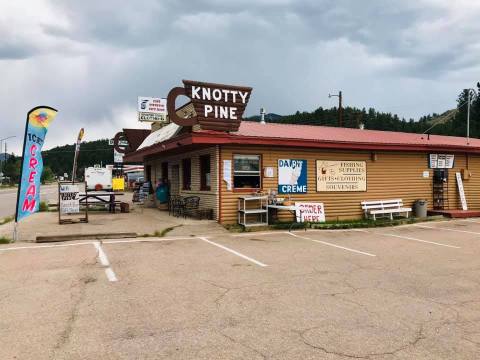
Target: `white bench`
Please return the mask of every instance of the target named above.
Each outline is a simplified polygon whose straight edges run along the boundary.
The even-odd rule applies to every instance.
[[[408,218],[409,214],[412,210],[412,209],[408,207],[404,207],[402,199],[394,199],[390,200],[364,201],[360,203],[367,219],[372,216],[375,221],[377,215],[388,215],[392,221],[393,219],[393,214],[406,214],[405,217]]]

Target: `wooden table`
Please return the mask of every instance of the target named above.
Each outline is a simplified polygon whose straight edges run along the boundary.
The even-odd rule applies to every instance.
[[[94,200],[93,204],[109,204],[109,212],[115,213],[115,197],[118,195],[124,195],[124,193],[115,192],[95,191],[91,191],[93,192],[79,193],[80,203],[84,203],[88,206],[90,203],[90,199]],[[106,196],[109,199],[105,199]]]

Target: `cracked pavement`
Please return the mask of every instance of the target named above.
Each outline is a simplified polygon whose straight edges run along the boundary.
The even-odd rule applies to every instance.
[[[93,245],[8,252],[0,252],[0,335],[4,345],[0,349],[0,359],[323,359],[477,359],[480,352],[480,223],[460,221],[429,223],[434,229],[407,226],[359,231],[307,231],[309,238],[375,254],[371,257],[279,233],[269,234],[255,233],[250,236],[212,235],[209,239],[269,265],[262,267],[195,238],[182,240],[145,243],[102,244],[119,282],[109,283],[96,259]],[[408,237],[458,246],[451,248],[410,241]],[[472,233],[445,231],[441,228],[468,230]],[[386,233],[405,237],[390,237]]]

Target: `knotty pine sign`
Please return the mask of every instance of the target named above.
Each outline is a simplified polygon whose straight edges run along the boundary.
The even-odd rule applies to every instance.
[[[169,117],[172,122],[182,126],[191,126],[199,124],[201,128],[206,130],[227,131],[225,132],[237,131],[239,127],[252,90],[252,88],[238,86],[183,80],[184,87],[175,87],[169,93],[167,99],[167,108]],[[177,115],[175,111],[175,101],[177,97],[182,95],[186,96],[190,98],[195,110],[196,116],[184,118]]]

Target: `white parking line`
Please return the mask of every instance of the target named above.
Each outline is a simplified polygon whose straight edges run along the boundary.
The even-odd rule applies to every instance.
[[[127,243],[158,242],[170,241],[183,240],[195,239],[195,237],[179,237],[177,238],[146,238],[136,239],[116,240],[111,240],[101,242],[104,244],[112,244]]]
[[[20,250],[31,249],[52,248],[56,248],[74,246],[85,245],[89,245],[93,243],[91,242],[83,242],[81,243],[70,243],[66,244],[48,245],[28,246],[21,246],[5,248],[0,248],[0,251],[11,251]]]
[[[419,225],[415,224],[414,226],[421,228],[425,228],[439,230],[443,230],[457,232],[466,233],[471,234],[480,235],[480,232],[476,232],[464,230],[454,229],[451,228],[437,227],[423,225]]]
[[[289,233],[285,231],[271,231],[269,232],[251,232],[236,234],[231,235],[234,237],[243,237],[267,235],[275,235]]]
[[[114,282],[118,281],[118,280],[115,274],[111,268],[110,265],[108,258],[101,245],[100,242],[93,242],[93,244],[97,251],[98,257],[100,261],[101,264],[106,267],[105,272],[106,276],[109,281]]]
[[[292,233],[286,233],[288,234],[295,237],[303,239],[308,240],[337,248],[356,253],[368,256],[374,257],[377,255],[369,253],[349,248],[337,245],[331,243],[302,236]]]
[[[265,264],[252,258],[242,254],[230,248],[207,239],[206,237],[196,237],[199,239],[210,244],[218,247],[229,252],[238,256],[255,264],[262,267],[266,267],[269,266]]]
[[[461,247],[449,245],[446,244],[429,241],[416,238],[399,235],[394,234],[382,233],[374,233],[376,234],[386,236],[394,237],[408,240],[420,242],[435,245],[452,248],[456,248],[458,249]]]

